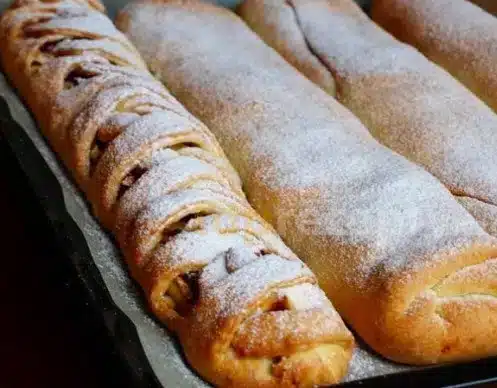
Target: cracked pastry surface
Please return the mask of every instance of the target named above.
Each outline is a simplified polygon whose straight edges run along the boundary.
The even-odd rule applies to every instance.
[[[475,220],[440,182],[424,170],[378,143],[356,117],[300,74],[265,44],[233,13],[202,1],[140,1],[127,6],[118,18],[117,24],[133,41],[152,70],[187,108],[205,122],[218,138],[241,177],[249,200],[265,219],[272,223],[288,244],[314,271],[339,312],[375,350],[394,360],[420,364],[477,358],[496,353],[497,300],[493,295],[493,263],[497,255],[496,240],[483,230]]]
[[[188,112],[147,70],[136,49],[103,13],[103,6],[96,0],[18,0],[2,14],[0,21],[0,55],[4,69],[32,111],[43,132],[85,193],[99,219],[115,236],[133,276],[141,285],[153,313],[177,335],[189,362],[204,378],[219,386],[303,387],[337,382],[345,375],[353,346],[353,338],[330,302],[319,288],[315,277],[246,201],[239,179],[211,132]]]

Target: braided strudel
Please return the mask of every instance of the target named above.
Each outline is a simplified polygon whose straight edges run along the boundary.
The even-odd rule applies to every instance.
[[[444,68],[457,78],[497,112],[497,19],[477,6],[465,0],[374,0],[372,10],[372,15],[374,20],[399,39],[414,46],[431,60]]]
[[[118,26],[125,31],[138,48],[153,71],[188,108],[210,126],[240,174],[250,201],[314,271],[337,308],[364,339],[378,351],[395,360],[414,363],[425,363],[474,358],[497,353],[497,300],[495,292],[497,281],[497,243],[431,174],[378,143],[356,117],[300,74],[264,43],[233,13],[210,4],[189,0],[161,1],[153,0],[129,5],[118,18]]]
[[[302,48],[285,32],[291,27],[300,32],[300,39],[307,41],[305,50],[321,60],[321,65],[333,75],[336,83],[336,98],[358,116],[376,138],[392,149],[424,167],[442,181],[446,186],[488,231],[493,233],[494,215],[497,211],[497,170],[490,167],[497,164],[497,115],[486,105],[444,70],[432,63],[412,47],[398,41],[371,21],[353,0],[246,0],[240,8],[240,12],[251,27],[301,71],[311,77],[295,58],[300,57]]]
[[[188,360],[201,375],[220,386],[305,386],[336,382],[345,374],[353,345],[353,338],[324,294],[318,287],[314,275],[284,244],[274,231],[247,203],[237,176],[214,137],[205,126],[189,114],[148,71],[133,46],[102,13],[104,7],[97,1],[74,0],[54,1],[18,0],[2,16],[0,22],[0,49],[3,68],[29,105],[42,130],[86,194],[100,220],[117,238],[133,276],[141,284],[154,314],[178,335]]]

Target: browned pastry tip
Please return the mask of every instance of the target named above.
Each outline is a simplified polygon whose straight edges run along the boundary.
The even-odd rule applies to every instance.
[[[0,56],[5,71],[31,109],[43,132],[87,196],[98,218],[116,237],[132,274],[142,287],[153,313],[177,335],[191,365],[210,382],[223,386],[308,386],[338,382],[345,375],[354,343],[352,336],[316,282],[314,275],[285,245],[270,226],[249,206],[242,191],[240,180],[211,132],[188,112],[149,72],[134,47],[103,13],[103,6],[97,1],[68,0],[58,1],[19,0],[3,13],[0,20]]]

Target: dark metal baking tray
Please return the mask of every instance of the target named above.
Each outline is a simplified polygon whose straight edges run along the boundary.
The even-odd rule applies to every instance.
[[[120,381],[119,386],[156,388],[163,387],[150,363],[138,332],[139,327],[120,308],[111,294],[102,277],[101,269],[97,266],[84,234],[68,210],[61,184],[33,141],[14,118],[6,102],[0,97],[0,137],[9,162],[16,169],[35,200],[40,210],[39,214],[48,230],[47,234],[72,269],[65,275],[71,278],[76,286],[73,292],[78,293],[81,306],[86,308],[103,327],[111,341],[105,345],[118,356],[118,361],[122,368],[122,373],[129,377]],[[497,386],[497,357],[469,363],[422,368],[345,383],[340,386],[349,387],[357,386],[364,387],[456,387],[479,386]],[[122,1],[107,1],[111,15],[115,13]],[[169,387],[178,386],[176,381],[164,384]],[[368,1],[362,1],[362,5],[367,5]],[[226,1],[233,5],[236,1]]]

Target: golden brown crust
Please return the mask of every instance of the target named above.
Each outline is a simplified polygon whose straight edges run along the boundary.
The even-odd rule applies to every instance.
[[[338,310],[367,342],[384,355],[398,361],[421,364],[482,357],[496,352],[497,299],[493,295],[493,258],[497,257],[496,241],[486,233],[443,186],[430,174],[378,144],[360,122],[334,100],[303,77],[257,38],[234,14],[208,4],[170,0],[159,3],[144,2],[128,6],[119,20],[124,22],[120,26],[141,51],[147,63],[188,109],[210,126],[240,174],[251,203],[278,231],[316,273],[324,290],[332,297]],[[478,285],[479,292],[488,295],[472,294],[469,285]],[[354,15],[357,7],[350,2],[343,2]],[[278,3],[267,0],[271,7]],[[314,1],[304,0],[311,7]]]
[[[466,0],[441,0],[437,1],[427,0],[374,0],[372,10],[372,19],[399,39],[414,46],[432,61],[443,67],[464,84],[491,107],[497,111],[497,70],[495,66],[497,59],[497,19],[492,15]]]
[[[154,80],[132,45],[101,12],[104,8],[99,2],[78,0],[56,1],[18,0],[2,16],[0,22],[0,53],[4,69],[33,112],[42,130],[86,194],[97,216],[116,237],[133,276],[141,284],[153,313],[178,335],[188,360],[201,375],[220,386],[310,386],[314,384],[338,382],[346,372],[353,345],[353,338],[307,268],[284,244],[274,231],[248,204],[241,189],[240,181],[211,132],[183,108],[160,83]]]

